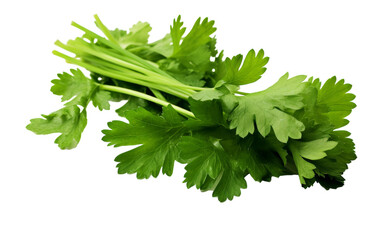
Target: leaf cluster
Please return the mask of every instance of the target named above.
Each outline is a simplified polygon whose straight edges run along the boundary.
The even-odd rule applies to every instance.
[[[349,137],[350,133],[341,129],[349,123],[346,118],[356,106],[353,102],[355,96],[350,93],[351,85],[333,77],[324,82],[302,75],[290,77],[286,72],[275,84],[260,92],[244,93],[239,91],[241,86],[258,81],[264,73],[269,59],[262,50],[251,50],[244,56],[239,54],[230,58],[217,51],[214,22],[207,19],[198,19],[188,33],[179,15],[173,22],[169,33],[156,42],[149,42],[150,24],[139,22],[127,31],[117,29],[110,31],[100,22],[95,23],[110,39],[101,38],[88,31],[80,38],[73,41],[67,48],[77,54],[82,62],[73,62],[91,71],[89,79],[79,69],[58,75],[58,79],[53,80],[52,92],[60,96],[65,105],[62,109],[33,120],[26,128],[38,134],[61,133],[55,141],[62,150],[76,147],[87,122],[86,109],[90,102],[100,110],[110,109],[109,101],[122,101],[126,103],[116,111],[124,120],[111,121],[103,132],[104,136],[102,140],[115,147],[136,146],[116,157],[118,173],[136,174],[138,179],[156,177],[161,173],[172,176],[175,161],[185,165],[184,181],[188,188],[195,187],[203,191],[209,191],[222,202],[240,195],[250,179],[260,182],[284,175],[297,175],[302,186],[306,188],[317,182],[326,189],[342,187],[345,180],[342,176],[351,161],[356,159],[354,141]],[[91,56],[95,50],[103,54]],[[120,89],[129,89],[128,93]]]

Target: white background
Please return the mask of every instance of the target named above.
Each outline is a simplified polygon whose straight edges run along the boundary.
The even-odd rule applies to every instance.
[[[0,174],[0,239],[8,240],[19,239],[59,239],[239,239],[382,239],[381,228],[382,221],[381,174],[382,167],[381,150],[381,120],[382,18],[380,1],[206,1],[67,1],[5,1],[0,4],[1,117]],[[194,188],[188,190],[183,182],[184,167],[177,163],[173,177],[160,176],[156,179],[137,180],[134,175],[118,175],[113,160],[115,156],[127,149],[107,147],[101,140],[101,130],[106,128],[106,122],[118,118],[113,111],[99,112],[90,107],[88,125],[78,148],[70,151],[61,151],[53,142],[56,136],[37,136],[25,129],[30,118],[38,117],[42,113],[49,113],[61,107],[60,98],[50,93],[51,81],[60,72],[69,70],[70,66],[51,54],[56,38],[65,41],[81,33],[69,25],[72,20],[95,30],[92,17],[96,12],[109,28],[121,27],[126,29],[139,20],[150,22],[153,28],[151,40],[155,40],[167,33],[173,18],[180,14],[189,28],[199,16],[216,20],[218,48],[224,49],[227,56],[263,48],[270,59],[267,72],[259,82],[241,90],[250,91],[267,87],[287,71],[292,75],[305,74],[326,79],[334,75],[352,84],[358,106],[349,118],[352,122],[347,127],[355,141],[358,158],[344,175],[347,180],[343,188],[327,191],[318,185],[306,190],[300,187],[297,176],[282,177],[269,183],[256,183],[248,177],[248,188],[242,191],[242,195],[231,202],[221,203],[209,193],[201,193]],[[121,104],[114,104],[114,110]]]

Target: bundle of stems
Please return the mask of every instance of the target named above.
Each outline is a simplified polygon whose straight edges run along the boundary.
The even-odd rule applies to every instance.
[[[70,40],[65,44],[58,40],[54,43],[59,47],[76,55],[74,58],[54,49],[53,54],[66,60],[66,62],[77,65],[97,74],[130,83],[148,87],[154,96],[128,88],[104,84],[100,84],[100,89],[125,94],[144,99],[163,106],[167,106],[170,104],[163,95],[162,92],[178,97],[178,98],[186,100],[197,92],[208,89],[205,87],[197,87],[184,84],[174,78],[159,68],[155,63],[145,60],[131,52],[127,49],[123,49],[114,38],[110,32],[101,21],[97,15],[95,15],[95,22],[97,26],[104,34],[107,38],[101,36],[73,21],[71,25],[83,31],[88,41],[86,41],[82,38],[77,38],[74,40]],[[177,105],[171,104],[176,111],[185,116],[193,118],[195,117],[193,113]],[[236,93],[246,94],[238,91]]]

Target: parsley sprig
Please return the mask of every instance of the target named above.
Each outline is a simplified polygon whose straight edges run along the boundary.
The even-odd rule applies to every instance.
[[[58,74],[58,79],[53,80],[52,92],[61,97],[64,107],[50,114],[32,120],[26,128],[38,134],[60,133],[55,141],[61,149],[71,149],[77,146],[87,123],[87,109],[90,103],[100,110],[109,110],[111,101],[124,101],[124,105],[115,111],[128,121],[115,120],[108,123],[109,129],[103,130],[103,141],[114,147],[138,146],[117,156],[115,160],[120,174],[135,174],[140,179],[156,177],[161,173],[172,176],[175,161],[186,165],[185,183],[188,188],[194,187],[203,191],[211,190],[220,201],[232,200],[234,196],[239,196],[250,178],[260,182],[284,175],[298,175],[300,183],[305,189],[317,182],[326,189],[342,187],[345,180],[342,175],[350,162],[356,158],[350,133],[342,129],[349,121],[345,119],[356,105],[352,102],[355,96],[349,92],[351,85],[334,77],[323,83],[319,80],[302,75],[291,77],[286,72],[275,84],[260,92],[248,93],[240,91],[240,86],[256,82],[261,78],[269,59],[262,49],[258,51],[251,50],[244,56],[239,54],[231,58],[224,58],[223,52],[216,51],[216,43],[214,21],[199,18],[187,34],[180,16],[173,21],[169,34],[154,42],[149,42],[150,24],[139,22],[126,31],[118,29],[109,30],[96,15],[95,22],[102,36],[74,22],[73,26],[83,32],[82,36],[63,43],[58,41],[54,44],[62,50],[54,50],[53,54],[91,73],[87,76],[79,69],[71,69],[69,73]]]

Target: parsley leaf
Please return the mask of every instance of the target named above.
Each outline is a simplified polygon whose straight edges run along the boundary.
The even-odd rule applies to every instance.
[[[217,60],[217,67],[215,75],[215,79],[219,80],[221,79],[228,83],[238,85],[243,85],[251,83],[257,81],[266,70],[264,66],[268,63],[269,59],[268,57],[264,57],[264,52],[262,49],[256,54],[252,48],[247,54],[243,63],[243,56],[240,54],[235,56],[231,59],[227,57],[224,62],[221,59],[223,55],[221,54]]]
[[[93,105],[101,110],[109,110],[110,106],[109,102],[111,98],[110,92],[104,91],[99,89],[97,84],[92,80],[88,78],[78,69],[71,69],[72,76],[68,73],[58,74],[59,79],[52,80],[53,85],[50,91],[56,95],[62,95],[61,101],[65,101],[72,100],[64,104],[67,106],[75,105],[79,105],[86,108],[89,102],[93,100]]]
[[[213,68],[213,64],[210,59],[212,57],[217,53],[215,49],[216,39],[209,36],[217,30],[213,26],[215,21],[209,21],[207,17],[203,21],[199,18],[187,35],[183,37],[186,30],[179,16],[172,24],[170,34],[172,39],[173,51],[172,55],[165,59],[158,61],[160,68],[165,70],[179,81],[188,85],[201,87],[205,85],[205,81],[201,79]]]
[[[89,97],[93,89],[93,83],[87,79],[81,71],[73,69],[70,69],[72,75],[68,73],[64,72],[63,74],[58,74],[59,79],[52,80],[53,85],[50,91],[56,95],[62,95],[61,101],[65,101],[72,100],[69,102],[65,105],[80,105],[84,107],[87,105]]]
[[[256,123],[257,129],[263,137],[267,136],[272,128],[277,138],[280,142],[286,143],[289,138],[297,139],[301,138],[301,133],[305,128],[302,122],[293,117],[289,112],[303,108],[302,97],[299,96],[305,86],[302,82],[307,76],[298,76],[288,79],[288,74],[284,74],[279,81],[269,88],[263,91],[250,94],[243,96],[235,97],[237,104],[229,115],[230,125],[230,129],[236,129],[236,132],[239,136],[244,137],[250,133],[254,133],[255,127],[254,120]],[[225,99],[226,105],[231,105],[226,98]]]
[[[103,140],[116,147],[142,144],[143,145],[121,154],[114,161],[119,162],[117,166],[119,174],[127,173],[131,174],[136,173],[138,179],[149,178],[150,176],[157,177],[161,169],[164,174],[171,176],[172,174],[174,162],[177,158],[178,154],[178,150],[176,146],[182,135],[189,130],[184,123],[185,119],[178,114],[171,106],[163,107],[163,112],[161,116],[155,115],[143,108],[139,108],[134,111],[126,111],[125,116],[130,123],[125,123],[121,121],[113,121],[108,124],[110,130],[103,130],[104,135]]]
[[[93,80],[88,78],[78,69],[77,70],[71,69],[70,71],[72,75],[68,73],[58,74],[59,79],[52,80],[53,85],[51,90],[54,94],[62,96],[61,100],[66,101],[65,107],[48,115],[42,115],[43,118],[38,118],[32,119],[27,129],[37,134],[41,134],[62,133],[55,141],[61,149],[71,149],[76,147],[80,141],[81,135],[87,123],[87,118],[86,109],[89,102],[92,101],[94,106],[99,108],[101,110],[110,108],[109,101],[111,97],[110,93],[99,89],[98,85]],[[82,110],[78,107],[81,106]]]
[[[204,136],[198,137],[182,137],[181,143],[179,143],[181,163],[187,163],[186,169],[185,180],[188,188],[189,188],[195,185],[199,190],[208,178],[212,183],[213,197],[218,197],[219,201],[223,202],[227,200],[227,199],[232,200],[234,196],[240,196],[241,190],[246,188],[247,184],[244,178],[245,174],[238,166],[238,161],[235,156],[229,154],[229,148],[224,148],[220,141],[216,140],[212,141]]]
[[[174,26],[172,29],[171,34],[173,37],[174,48],[173,57],[188,57],[188,55],[201,47],[206,46],[211,40],[210,35],[216,31],[216,28],[213,27],[215,21],[210,21],[206,17],[201,23],[201,18],[198,18],[190,32],[185,36],[180,44],[179,44],[181,37],[185,32],[185,28],[180,27],[184,24],[180,20],[180,15],[177,20],[178,21],[174,21]],[[175,33],[172,33],[174,29]]]
[[[166,34],[163,38],[157,41],[150,44],[150,50],[159,54],[160,54],[165,57],[170,57],[172,54],[173,50],[173,46],[171,45],[172,41],[171,35],[170,34]]]
[[[327,156],[319,161],[316,161],[315,164],[319,173],[334,176],[338,176],[342,175],[347,168],[347,164],[349,164],[352,160],[356,159],[356,155],[354,149],[355,149],[355,145],[352,139],[349,138],[350,134],[349,132],[342,130],[338,131],[331,132],[331,139],[338,143],[336,147],[326,152]]]
[[[232,148],[236,147],[242,156],[241,167],[244,170],[248,171],[249,173],[255,181],[270,181],[272,177],[278,177],[286,174],[290,174],[288,170],[284,166],[286,162],[287,151],[283,147],[283,145],[278,145],[279,142],[272,135],[264,139],[260,134],[254,134],[241,141],[232,143]]]
[[[123,30],[117,29],[110,31],[112,35],[119,45],[124,49],[132,45],[142,45],[148,43],[149,33],[152,29],[150,25],[146,22],[138,22],[129,29],[129,33]]]
[[[355,95],[347,92],[353,87],[349,84],[345,84],[343,79],[339,81],[336,81],[336,77],[333,77],[328,80],[325,83],[318,92],[317,101],[317,108],[319,109],[320,113],[328,117],[330,122],[335,128],[339,128],[347,125],[349,121],[344,118],[351,113],[352,109],[356,107],[356,104],[351,101],[355,99]]]
[[[223,125],[225,124],[223,116],[223,113],[221,105],[217,100],[205,101],[203,102],[195,100],[191,98],[187,101],[190,103],[190,108],[194,114],[198,119],[202,120],[205,125]]]
[[[185,168],[187,172],[185,175],[185,182],[187,183],[187,187],[189,188],[195,185],[199,189],[206,179],[207,175],[208,176],[214,179],[218,176],[222,169],[222,165],[221,163],[218,149],[212,144],[208,142],[201,139],[186,136],[182,138],[182,140],[179,145],[179,148],[182,149],[181,154],[181,158],[183,163],[189,162]]]
[[[306,161],[306,159],[311,160],[318,160],[323,158],[328,155],[324,152],[334,148],[338,143],[333,141],[328,141],[327,137],[308,142],[294,141],[289,144],[289,148],[292,153],[294,162],[297,168],[301,184],[305,184],[305,178],[309,179],[314,178],[315,174],[313,170],[317,167],[312,163]]]
[[[176,20],[174,18],[173,23],[173,24],[174,25],[170,26],[170,35],[172,39],[173,47],[173,52],[178,52],[180,47],[180,43],[183,36],[186,30],[186,28],[185,27],[181,27],[183,26],[183,22],[181,20],[181,16],[179,15]]]
[[[42,115],[43,118],[39,118],[31,119],[30,123],[27,127],[28,130],[32,131],[37,134],[42,134],[42,135],[54,133],[62,133],[54,142],[62,149],[71,149],[76,147],[80,140],[83,131],[87,124],[86,111],[85,109],[81,111],[80,108],[75,105],[70,105],[48,115]]]
[[[192,97],[193,99],[203,101],[207,101],[211,100],[218,99],[224,95],[222,92],[214,88],[212,89],[208,89],[195,93]]]

